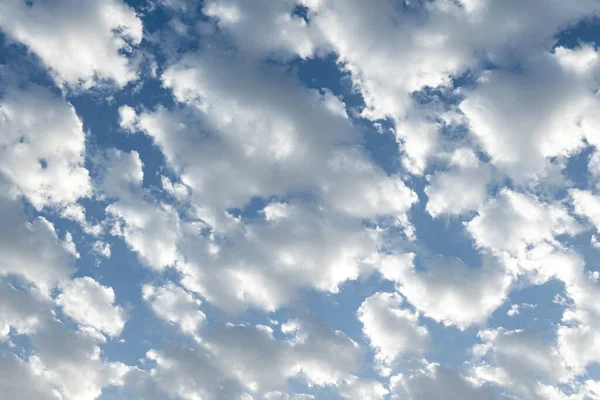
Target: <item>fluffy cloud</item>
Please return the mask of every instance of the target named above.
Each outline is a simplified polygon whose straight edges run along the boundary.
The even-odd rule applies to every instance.
[[[571,191],[571,194],[574,208],[576,213],[585,217],[595,226],[597,230],[600,230],[600,213],[599,209],[600,205],[600,197],[593,195],[592,192],[575,189]]]
[[[2,324],[2,329],[0,329],[0,341],[6,341],[10,339],[11,332],[21,335],[26,335],[35,332],[36,328],[40,323],[40,304],[43,303],[43,296],[33,291],[28,293],[17,289],[3,280],[0,283],[0,297],[2,300],[2,305],[0,308],[0,321]]]
[[[456,215],[475,210],[487,199],[487,186],[491,177],[490,167],[478,160],[477,156],[469,149],[462,148],[455,151],[451,157],[449,171],[437,172],[429,178],[429,186],[425,189],[428,199],[426,210],[434,217],[445,214]]]
[[[584,146],[583,139],[593,135],[593,129],[599,116],[600,105],[584,79],[579,74],[568,69],[561,62],[569,50],[558,48],[555,54],[543,54],[525,64],[522,72],[492,71],[486,75],[472,92],[468,93],[459,108],[464,112],[474,135],[478,138],[496,166],[505,171],[518,182],[545,175],[550,159],[567,157],[581,150]]]
[[[544,243],[557,244],[555,237],[562,234],[575,235],[581,231],[581,227],[573,217],[561,206],[543,203],[534,197],[505,189],[500,192],[497,198],[490,200],[479,208],[477,216],[466,224],[467,229],[473,236],[478,246],[500,253],[504,252],[517,257],[524,256],[528,248]]]
[[[201,301],[192,295],[170,281],[166,285],[159,287],[144,285],[142,288],[142,296],[150,305],[153,311],[160,317],[170,322],[178,325],[182,332],[189,334],[195,334],[206,318],[205,314],[199,310]]]
[[[299,87],[296,82],[275,69],[268,69],[240,63],[239,58],[214,54],[211,58],[189,55],[165,71],[163,78],[164,84],[172,89],[177,100],[194,108],[172,113],[162,109],[139,114],[138,127],[154,138],[173,167],[180,172],[193,191],[196,203],[203,207],[208,223],[218,223],[225,208],[244,206],[253,196],[283,195],[291,191],[314,190],[333,206],[359,217],[370,217],[387,214],[398,215],[404,214],[417,199],[398,176],[388,176],[367,157],[357,146],[358,133],[339,109],[344,107],[340,101],[329,93],[322,94]],[[231,76],[236,76],[236,82],[232,85]],[[232,181],[238,182],[234,185],[223,184]],[[211,191],[202,190],[211,186]],[[350,189],[354,196],[348,196]]]
[[[376,358],[384,369],[402,356],[409,355],[417,355],[425,351],[429,345],[430,337],[428,330],[424,327],[419,325],[418,315],[405,308],[401,307],[403,302],[400,295],[388,293],[376,293],[365,300],[357,312],[358,317],[363,325],[363,331],[370,343],[376,350]]]
[[[144,200],[143,177],[142,163],[137,152],[126,153],[118,151],[114,151],[108,155],[106,168],[99,188],[107,197],[117,199],[106,207],[106,212],[115,219],[111,233],[117,236],[121,236],[132,249],[137,252],[147,265],[159,269],[174,264],[178,257],[177,248],[177,242],[180,236],[179,223],[179,218],[176,211],[171,206],[161,203],[148,202]]]
[[[1,303],[7,306],[0,313],[0,326],[9,326],[14,333],[28,336],[31,346],[26,359],[21,359],[10,353],[2,352],[0,359],[0,369],[21,371],[20,378],[0,380],[0,386],[3,393],[31,393],[32,398],[55,399],[70,399],[94,400],[99,396],[103,388],[110,385],[120,385],[123,376],[129,369],[121,363],[107,362],[102,359],[99,345],[105,341],[104,337],[89,329],[73,330],[56,318],[51,300],[46,295],[40,295],[33,289],[15,289],[3,282],[0,288]]]
[[[147,264],[156,268],[174,264],[184,274],[183,285],[225,308],[257,307],[273,310],[292,299],[300,288],[309,287],[335,292],[344,281],[359,278],[364,262],[379,252],[380,242],[376,231],[365,228],[360,219],[393,216],[398,226],[408,228],[407,213],[418,197],[398,176],[389,176],[367,156],[358,144],[358,133],[343,111],[343,104],[330,93],[306,90],[279,69],[241,62],[241,57],[214,53],[212,58],[190,53],[165,71],[161,79],[180,103],[174,111],[159,107],[153,111],[143,111],[120,123],[129,129],[131,124],[151,137],[163,152],[170,167],[180,174],[185,190],[176,192],[170,180],[163,187],[189,206],[188,214],[197,224],[184,224],[170,206],[138,201],[142,192],[135,188],[136,196],[121,195],[121,199],[108,207],[107,211],[123,221],[122,236]],[[266,201],[272,196],[292,196],[292,201],[267,203],[262,212],[266,220],[234,218],[229,211],[233,208],[243,210],[251,199],[258,197]],[[304,191],[315,201],[300,201],[293,198]],[[155,230],[144,224],[145,215],[149,222],[156,225]],[[199,236],[198,232],[211,229],[213,234]],[[105,187],[125,187],[119,184],[110,184]]]
[[[563,358],[555,347],[550,343],[546,343],[533,333],[524,331],[508,331],[502,329],[486,330],[479,333],[482,343],[473,349],[476,359],[483,359],[473,367],[476,377],[485,381],[494,383],[528,399],[545,399],[544,392],[547,386],[567,382],[571,379],[572,374]]]
[[[466,378],[456,371],[439,365],[434,363],[426,364],[421,368],[406,374],[402,374],[394,376],[390,379],[390,387],[392,394],[392,399],[399,399],[421,400],[442,398],[450,400],[488,400],[497,399],[498,397],[491,388],[476,385],[470,380]]]
[[[123,309],[119,306],[115,304],[115,295],[113,289],[102,285],[89,277],[75,278],[65,286],[62,293],[57,298],[57,304],[62,307],[64,313],[82,325],[90,327],[114,337],[119,335],[123,328],[125,323],[125,315]]]
[[[321,290],[335,292],[344,281],[355,279],[368,270],[367,264],[380,249],[381,240],[376,230],[366,228],[354,216],[302,202],[268,204],[262,211],[263,219],[247,223],[230,217],[228,231],[207,236],[197,235],[206,225],[181,221],[175,209],[170,205],[146,200],[141,186],[143,175],[141,161],[136,153],[117,153],[111,156],[101,187],[109,198],[118,196],[118,200],[110,204],[105,210],[116,219],[112,233],[123,237],[129,246],[151,267],[160,269],[173,264],[185,275],[182,281],[184,286],[226,309],[240,309],[247,305],[273,310],[292,299],[300,288],[313,287]]]
[[[157,388],[172,397],[188,400],[203,399],[222,399],[226,398],[239,399],[244,392],[235,382],[228,381],[227,376],[221,373],[210,356],[203,352],[181,347],[172,347],[159,351],[152,350],[147,353],[146,357],[155,363],[155,367],[150,372],[151,378]],[[153,389],[152,393],[156,393]]]
[[[69,103],[53,94],[47,89],[34,86],[30,86],[24,89],[10,89],[0,101],[0,128],[3,134],[0,140],[0,171],[11,180],[16,188],[38,209],[48,206],[59,206],[74,202],[79,198],[91,194],[91,186],[88,171],[84,166],[85,138],[82,125],[74,109]]]
[[[142,23],[133,10],[120,0],[111,0],[100,2],[83,0],[74,6],[68,1],[61,0],[52,2],[40,1],[20,1],[3,3],[0,7],[0,28],[15,39],[21,42],[34,52],[50,69],[56,81],[60,84],[66,83],[73,86],[82,85],[88,88],[100,80],[111,80],[121,87],[137,76],[131,61],[122,53],[131,51],[131,46],[137,45],[141,42],[143,32]]]
[[[600,274],[592,268],[593,250],[580,241],[584,218],[598,229],[598,120],[599,54],[592,45],[581,43],[572,49],[558,32],[600,12],[597,0],[559,1],[434,0],[409,2],[338,0],[267,1],[211,0],[158,0],[130,7],[122,0],[68,2],[35,0],[0,4],[0,29],[9,43],[8,59],[28,48],[59,86],[48,89],[24,82],[29,71],[1,66],[0,76],[15,75],[19,84],[0,88],[0,279],[0,392],[16,398],[93,400],[102,397],[199,400],[308,400],[330,395],[346,399],[496,399],[500,393],[529,399],[586,400],[600,397],[600,385],[594,365],[600,362]],[[521,299],[539,290],[510,291],[560,280],[556,301],[553,328],[538,335],[517,328],[524,320],[493,312],[507,301],[514,316],[527,301],[539,303],[533,314],[547,312],[540,299]],[[482,329],[470,355],[448,350],[447,331],[468,339],[473,326]],[[453,249],[442,243],[453,218],[459,218],[472,238]],[[376,133],[389,125],[399,148],[385,163]],[[100,283],[122,278],[143,280],[122,282],[123,294]],[[589,150],[588,182],[575,176]],[[471,243],[482,261],[468,265],[461,260],[477,258],[463,250]],[[149,79],[137,72],[145,59],[154,64]],[[172,323],[183,335],[162,334],[170,328],[156,319]],[[89,261],[106,256],[92,273]],[[128,317],[132,326],[118,342]],[[139,359],[133,367],[118,361]],[[144,330],[149,320],[159,330]],[[310,316],[316,303],[320,318]]]
[[[205,398],[209,399],[228,398],[242,398],[244,393],[265,393],[267,398],[297,398],[293,396],[287,397],[272,390],[285,385],[287,378],[294,377],[305,378],[309,384],[330,385],[339,383],[357,369],[360,361],[361,352],[356,343],[339,331],[332,331],[322,322],[311,317],[306,319],[289,321],[282,326],[282,333],[286,335],[285,340],[277,340],[272,329],[262,325],[253,326],[228,324],[207,332],[202,341],[202,348],[194,349],[181,347],[150,351],[146,356],[157,364],[150,372],[153,379],[162,390],[172,395],[177,395],[184,399]],[[264,360],[270,360],[265,365]]]
[[[338,390],[339,395],[343,399],[352,399],[375,400],[382,400],[389,392],[380,382],[372,379],[363,379],[353,376],[344,381]]]
[[[558,347],[566,362],[570,366],[578,373],[582,373],[588,365],[600,362],[597,351],[600,347],[600,336],[597,332],[600,325],[600,308],[595,300],[600,294],[600,289],[597,272],[585,271],[583,260],[579,257],[573,256],[556,267],[556,276],[565,283],[565,293],[571,301],[563,314],[562,323],[557,329]]]
[[[284,56],[298,55],[304,58],[312,55],[319,43],[318,33],[311,29],[301,16],[291,14],[298,3],[290,0],[281,1],[274,4],[268,1],[258,1],[251,4],[241,1],[224,1],[218,0],[206,2],[203,9],[205,14],[216,19],[220,28],[232,34],[239,46],[240,51],[247,52],[251,55],[272,53]],[[256,23],[261,20],[261,24]]]
[[[248,306],[274,310],[294,298],[301,288],[310,287],[335,293],[344,281],[356,279],[371,268],[367,265],[382,246],[380,235],[375,229],[365,228],[360,221],[348,215],[302,202],[269,204],[260,211],[264,219],[245,222],[229,216],[227,233],[202,234],[206,224],[181,220],[174,206],[148,200],[141,185],[143,173],[137,153],[115,153],[111,159],[101,187],[110,197],[118,196],[118,200],[109,204],[105,210],[115,218],[112,233],[123,237],[126,243],[137,252],[146,264],[158,270],[173,265],[183,274],[183,286],[225,309],[238,310]]]
[[[3,193],[0,197],[0,239],[0,251],[3,255],[0,259],[0,275],[15,275],[35,284],[44,291],[48,291],[58,284],[66,281],[73,271],[73,255],[69,249],[67,241],[61,241],[58,236],[52,223],[41,216],[30,220],[23,210],[23,205],[19,198],[9,198],[5,197],[10,191],[10,186],[0,177],[0,187]]]
[[[459,259],[449,258],[442,258],[434,260],[427,265],[425,270],[416,270],[411,259],[408,263],[406,257],[392,255],[382,259],[380,267],[384,275],[389,277],[397,283],[399,292],[416,308],[426,316],[448,325],[454,325],[462,329],[474,324],[481,324],[503,303],[506,297],[512,280],[506,272],[505,268],[492,257],[484,257],[484,262],[481,267],[473,268],[466,265]]]
[[[60,392],[55,389],[41,377],[35,366],[25,363],[14,354],[1,352],[0,355],[0,388],[4,396],[11,398],[16,398],[23,397],[33,400],[58,400],[62,398]]]
[[[187,288],[199,292],[209,300],[229,309],[238,309],[245,304],[270,310],[274,310],[294,298],[298,290],[305,287],[336,293],[343,282],[356,279],[368,270],[366,263],[379,251],[380,241],[377,232],[363,227],[360,222],[335,212],[303,203],[271,203],[263,209],[264,219],[252,224],[243,225],[223,238],[205,242],[203,247],[197,245],[197,239],[187,240],[185,250],[189,260],[181,268],[185,276],[183,283]]]
[[[137,122],[137,116],[136,111],[132,107],[128,106],[121,106],[118,111],[119,113],[119,124],[125,131],[130,131],[134,130]]]
[[[598,5],[589,0],[573,5],[553,1],[543,5],[544,13],[538,13],[539,4],[496,4],[491,1],[439,1],[398,5],[385,1],[365,3],[358,1],[303,1],[302,5],[307,7],[308,22],[293,14],[294,4],[285,2],[266,10],[262,2],[250,5],[234,0],[213,0],[205,8],[205,12],[218,19],[219,26],[230,35],[242,51],[267,56],[274,53],[283,55],[296,54],[302,58],[315,54],[334,53],[342,66],[350,74],[353,84],[361,93],[366,106],[361,115],[373,120],[389,118],[394,122],[396,135],[403,151],[405,166],[412,172],[423,173],[428,160],[440,147],[436,109],[423,112],[410,96],[426,87],[450,87],[452,78],[469,69],[478,70],[484,58],[502,66],[509,65],[515,57],[526,60],[529,54],[539,55],[546,52],[547,44],[560,29],[598,11]],[[492,129],[502,129],[497,137],[487,133],[484,116],[475,108],[485,109],[480,97],[470,96],[462,107],[477,135],[482,138],[499,163],[509,168],[515,174],[527,161],[532,169],[523,173],[535,173],[546,155],[571,151],[579,139],[576,135],[558,134],[563,140],[549,132],[544,135],[552,141],[533,150],[527,143],[534,145],[540,136],[534,131],[525,132],[526,142],[517,149],[522,158],[519,165],[505,164],[501,148],[490,142],[514,134],[515,130],[503,130],[502,126],[518,120],[491,110],[488,114],[497,114],[499,124]],[[519,95],[522,103],[502,102],[519,113],[526,113],[533,124],[547,119],[535,117],[534,103],[540,112],[549,111],[541,106],[562,99],[560,84],[553,78],[554,86],[547,89],[551,95],[539,98],[540,102],[532,102]],[[566,51],[558,52],[553,62],[580,73],[593,61],[589,50],[578,56],[565,56]],[[570,113],[582,105],[565,102],[565,111],[557,115],[557,127],[569,128]],[[548,69],[547,61],[524,79],[541,82],[545,77],[536,71],[561,74]],[[514,83],[515,90],[534,92],[534,85]],[[511,90],[510,78],[504,74],[498,80],[508,79],[506,84],[498,84],[499,89],[506,86],[505,93]],[[570,87],[577,92],[581,87],[581,79],[575,79]],[[578,101],[590,97],[580,90]],[[536,157],[525,156],[531,149]],[[249,41],[249,31],[257,34]],[[534,15],[537,23],[528,22]],[[567,136],[572,137],[571,143],[566,143]],[[571,130],[578,130],[577,126],[571,125]]]

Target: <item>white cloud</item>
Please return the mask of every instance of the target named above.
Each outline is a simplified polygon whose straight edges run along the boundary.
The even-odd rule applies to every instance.
[[[437,172],[428,178],[430,185],[424,189],[429,199],[426,208],[433,218],[444,214],[457,215],[475,210],[487,199],[487,186],[491,177],[490,167],[479,160],[472,150],[465,148],[458,149],[452,154],[450,164],[451,168],[447,171]]]
[[[580,151],[584,147],[583,138],[589,138],[595,141],[593,128],[600,117],[598,111],[600,105],[588,85],[588,81],[561,64],[569,51],[559,47],[554,55],[549,53],[537,56],[525,63],[522,72],[491,71],[472,92],[468,92],[459,108],[465,113],[472,131],[479,140],[495,165],[506,172],[520,184],[528,179],[543,177],[549,167],[549,159],[556,157],[567,157]]]
[[[410,311],[406,308],[402,308],[402,297],[397,294],[387,293],[376,293],[367,298],[361,305],[357,313],[359,319],[363,325],[363,332],[367,337],[371,345],[376,351],[376,358],[384,371],[401,357],[409,355],[418,355],[427,349],[430,341],[429,331],[418,323],[419,315]]]
[[[4,397],[14,399],[21,398],[25,398],[33,400],[62,400],[60,392],[52,387],[36,369],[35,366],[25,362],[12,353],[8,353],[0,352],[0,389]]]
[[[592,180],[592,184],[593,182],[597,188],[600,183],[600,151],[595,151],[590,158],[588,164],[588,173],[591,174]]]
[[[487,248],[496,252],[505,252],[515,256],[524,256],[529,246],[533,246],[543,243],[557,244],[555,237],[562,234],[575,235],[581,231],[581,227],[573,217],[561,206],[552,204],[545,204],[534,197],[503,189],[497,197],[487,202],[480,207],[477,216],[466,224],[468,230],[474,238],[479,247]]]
[[[137,76],[131,61],[121,53],[130,51],[132,46],[138,45],[142,39],[143,29],[141,20],[137,17],[135,11],[119,0],[110,0],[98,2],[92,0],[80,1],[76,6],[64,0],[50,2],[44,1],[32,1],[30,5],[26,1],[4,2],[0,7],[0,28],[13,38],[23,43],[48,66],[59,84],[66,83],[73,86],[81,85],[86,88],[94,85],[97,81],[106,79],[114,81],[117,85],[122,86]]]
[[[576,310],[568,310],[563,318],[565,325],[561,325],[557,330],[559,350],[564,357],[565,361],[578,372],[583,372],[588,365],[599,363],[600,359],[598,356],[600,349],[600,336],[597,331],[600,327],[600,318],[598,315],[585,310]],[[595,295],[599,295],[597,289]]]
[[[164,392],[171,397],[187,400],[205,399],[210,400],[222,398],[239,399],[243,391],[238,385],[227,381],[227,376],[217,369],[212,358],[204,352],[181,347],[171,347],[161,350],[150,350],[145,356],[156,364],[150,372],[150,377],[160,391]],[[157,391],[150,388],[150,392],[153,396]]]
[[[247,52],[251,55],[271,53],[289,57],[297,54],[302,58],[311,57],[319,43],[318,33],[311,29],[302,17],[292,15],[292,11],[296,5],[296,1],[286,0],[275,3],[263,0],[250,3],[242,1],[212,0],[205,3],[203,10],[205,14],[217,19],[219,27],[232,34],[239,46],[240,51]]]
[[[148,202],[144,200],[144,190],[142,186],[143,176],[142,163],[137,152],[126,153],[114,150],[108,157],[106,169],[103,179],[99,184],[99,189],[109,197],[117,200],[106,207],[106,212],[115,219],[110,233],[117,236],[121,236],[132,249],[137,252],[145,263],[153,268],[160,269],[175,263],[178,257],[177,248],[177,241],[180,235],[178,214],[173,207],[165,204]]]
[[[354,216],[362,218],[372,218],[382,215],[403,216],[418,199],[416,193],[407,187],[399,176],[387,176],[369,160],[355,152],[349,154],[340,152],[334,155],[327,165],[331,177],[324,177],[321,181],[321,189],[326,200],[336,207]]]
[[[93,400],[99,397],[103,387],[122,384],[122,378],[129,368],[122,363],[105,361],[102,357],[101,348],[97,345],[102,342],[98,336],[85,331],[71,331],[58,321],[48,321],[44,327],[30,337],[32,345],[35,351],[35,356],[29,358],[29,363],[34,363],[36,370],[41,372],[46,379],[56,386],[65,399],[72,400]]]
[[[63,287],[63,292],[57,296],[57,304],[62,307],[65,314],[84,326],[90,327],[114,337],[120,334],[125,324],[125,314],[122,308],[115,304],[115,295],[113,289],[102,285],[90,277],[82,277],[73,280]]]
[[[30,220],[24,212],[22,203],[19,198],[12,199],[4,196],[11,191],[0,175],[0,188],[3,193],[0,197],[0,250],[2,256],[0,260],[0,276],[15,275],[35,284],[44,291],[49,291],[58,284],[66,281],[73,271],[72,264],[74,260],[67,243],[60,240],[52,224],[43,217],[37,217]]]
[[[385,214],[403,214],[417,199],[398,176],[389,177],[358,148],[358,133],[347,118],[330,105],[332,101],[330,92],[323,94],[300,87],[296,81],[276,70],[250,64],[232,56],[214,54],[210,57],[188,55],[164,72],[163,83],[172,89],[176,99],[197,110],[185,109],[179,112],[168,112],[162,109],[141,113],[138,126],[157,142],[171,165],[183,175],[193,191],[195,202],[210,211],[208,222],[215,225],[225,208],[242,206],[254,196],[282,195],[292,191],[313,190],[332,206],[361,217],[369,217]],[[354,194],[351,199],[344,195],[351,190]],[[234,180],[237,185],[223,185]]]
[[[566,362],[578,373],[582,373],[588,365],[600,362],[600,336],[598,332],[600,328],[600,308],[596,299],[600,296],[600,288],[598,284],[598,275],[593,273],[586,274],[582,257],[572,257],[569,263],[562,263],[556,275],[565,282],[565,293],[573,301],[563,313],[562,324],[557,328],[558,347]]]
[[[293,373],[302,376],[309,383],[322,386],[327,385],[336,385],[350,375],[357,372],[363,357],[363,352],[359,344],[353,340],[340,330],[332,330],[325,321],[315,317],[306,316],[306,317],[289,320],[281,325],[281,331],[288,336],[288,341],[293,357],[288,361],[292,366]]]
[[[577,239],[584,228],[572,213],[600,228],[598,189],[570,182],[565,168],[584,147],[598,147],[600,59],[592,45],[553,48],[557,33],[585,16],[600,15],[597,0],[561,1],[434,0],[405,2],[340,0],[265,1],[211,0],[196,5],[192,0],[152,0],[135,11],[122,0],[34,1],[0,4],[0,30],[40,58],[64,93],[73,88],[76,94],[110,83],[124,90],[107,99],[112,109],[106,131],[143,134],[114,137],[114,143],[130,152],[104,148],[105,139],[86,150],[86,134],[102,136],[93,119],[84,125],[70,102],[40,87],[24,85],[0,91],[0,236],[0,390],[15,398],[93,400],[103,395],[150,400],[310,400],[326,394],[346,399],[497,399],[500,393],[527,399],[580,400],[600,397],[600,385],[591,366],[600,362],[600,273],[585,265],[591,254]],[[84,276],[88,253],[80,257],[75,244],[121,264],[123,253],[121,240],[105,242],[104,233],[121,239],[150,271],[137,271],[153,283],[137,282],[143,300],[127,303],[154,311],[135,322],[154,317],[173,323],[185,335],[152,334],[106,343],[122,334],[127,317],[112,289],[88,277],[71,278],[78,263]],[[560,280],[563,318],[538,337],[521,329],[483,328],[467,361],[444,340],[448,328],[468,338],[471,326],[482,326],[509,297],[510,289]],[[464,224],[482,261],[475,266],[437,253],[455,249],[423,247],[440,235],[445,215],[471,219]],[[381,155],[362,131],[368,122],[381,129],[390,122],[399,150],[391,175],[379,165]],[[155,82],[143,82],[129,90],[142,58],[164,60],[152,75],[174,99],[161,105],[161,97],[146,98]],[[329,90],[303,74],[334,60],[339,70]],[[340,302],[339,315],[321,309],[329,322],[308,315],[315,301]],[[151,348],[136,368],[112,361]],[[458,371],[421,359],[431,349],[446,362],[464,367]],[[590,186],[598,183],[598,155],[594,153],[588,164]],[[142,17],[150,20],[148,46],[142,42]],[[491,322],[519,325],[524,319],[501,316]],[[429,217],[414,207],[425,192]],[[508,315],[525,314],[526,303],[513,304]],[[421,324],[426,317],[439,323],[434,333]],[[346,108],[361,96],[366,106],[361,110]],[[373,378],[373,372],[392,377],[386,384]],[[352,85],[352,98],[341,98],[347,83]],[[364,361],[370,344],[376,362]],[[368,278],[376,270],[387,283]],[[182,55],[182,50],[199,43],[199,49]],[[327,83],[328,70],[316,72]],[[426,176],[405,178],[404,172]],[[75,221],[82,229],[68,231]]]
[[[547,399],[543,394],[544,386],[567,382],[572,378],[572,374],[563,358],[553,344],[542,341],[536,334],[522,330],[510,331],[502,329],[491,329],[478,332],[482,343],[474,347],[473,351],[477,360],[481,360],[475,364],[473,371],[476,377],[481,380],[494,383],[528,399]]]
[[[391,399],[396,400],[404,399],[417,400],[442,399],[451,400],[491,400],[500,398],[489,388],[477,385],[456,371],[439,365],[434,363],[425,363],[422,368],[414,370],[409,373],[396,375],[390,379],[390,388],[392,395]]]
[[[248,63],[238,56],[211,53],[213,58],[190,53],[166,70],[162,78],[165,86],[171,88],[180,105],[172,112],[162,108],[140,112],[137,127],[153,138],[164,154],[170,167],[179,174],[189,196],[176,196],[178,201],[189,201],[188,216],[196,220],[196,224],[183,223],[169,206],[130,200],[135,209],[126,209],[122,200],[109,206],[108,211],[123,220],[122,236],[146,263],[156,268],[174,264],[184,275],[182,285],[224,308],[237,309],[247,306],[273,310],[295,297],[300,288],[312,288],[335,292],[344,281],[358,278],[363,273],[363,264],[380,250],[380,241],[376,230],[366,229],[359,219],[394,216],[398,227],[409,228],[407,213],[418,197],[398,176],[389,176],[360,149],[358,132],[328,93],[323,94],[300,87],[296,81],[277,69]],[[233,218],[227,211],[235,207],[243,209],[253,197],[293,196],[304,192],[315,198],[314,203],[292,200],[286,218],[263,221]],[[143,225],[138,209],[156,225],[155,230]],[[212,235],[198,236],[203,229],[212,229]],[[265,212],[274,209],[269,204]]]
[[[349,72],[354,86],[359,89],[367,105],[361,114],[372,120],[391,118],[395,124],[395,132],[404,153],[404,164],[411,172],[422,173],[425,168],[427,159],[438,148],[437,125],[421,118],[409,95],[425,86],[433,87],[449,84],[449,74],[457,73],[465,67],[465,50],[452,41],[448,27],[457,19],[455,13],[442,11],[434,3],[429,9],[429,17],[425,24],[417,18],[419,5],[408,4],[404,9],[388,2],[366,3],[358,1],[305,1],[309,8],[310,24],[322,36],[323,46],[336,53],[345,70]]]
[[[356,279],[371,268],[367,265],[381,247],[380,235],[377,230],[367,228],[356,218],[346,213],[302,202],[269,204],[263,209],[264,220],[245,221],[227,216],[228,230],[207,235],[200,232],[207,227],[201,222],[190,222],[189,215],[181,220],[175,207],[150,200],[141,186],[143,176],[141,161],[136,153],[116,153],[112,154],[101,188],[111,198],[119,198],[105,209],[115,218],[112,233],[123,237],[126,243],[139,254],[144,263],[157,270],[173,264],[183,275],[182,285],[186,288],[202,295],[208,300],[225,309],[240,310],[247,306],[274,310],[293,299],[301,288],[314,288],[335,293],[344,281]]]
[[[416,104],[410,95],[426,87],[450,87],[451,78],[469,69],[479,75],[482,57],[502,66],[510,65],[516,56],[521,61],[546,52],[547,45],[558,31],[585,16],[598,12],[598,6],[591,0],[567,4],[557,1],[543,2],[544,13],[539,12],[540,4],[518,3],[496,4],[491,1],[445,1],[404,3],[347,1],[322,1],[306,0],[301,3],[308,8],[308,22],[291,14],[294,4],[288,1],[266,9],[263,2],[249,4],[233,0],[212,0],[204,10],[218,19],[220,28],[233,38],[240,51],[260,56],[296,54],[301,57],[333,53],[352,79],[353,86],[359,90],[366,103],[363,115],[374,120],[389,118],[394,122],[396,135],[403,151],[404,164],[413,174],[425,171],[427,160],[441,147],[437,131],[437,105]],[[525,94],[517,97],[521,103],[503,101],[534,124],[548,119],[534,116],[539,104],[562,99],[558,83],[548,89],[550,96],[540,97],[538,103],[525,100],[527,91],[532,91],[532,84],[514,86]],[[593,50],[587,47],[579,51],[562,50],[549,57],[576,74],[588,73],[595,60]],[[562,140],[540,149],[543,154],[525,143],[516,149],[521,159],[519,166],[530,165],[532,169],[523,173],[534,173],[544,155],[570,150],[573,144],[566,144],[567,134],[562,134]],[[479,118],[470,106],[476,100],[472,96],[463,106],[478,137],[487,137]],[[494,136],[486,142],[499,163],[510,168],[513,174],[518,174],[518,168],[504,163],[507,153],[490,143]],[[524,118],[508,118],[503,113],[492,128],[501,130],[503,137],[509,137],[515,130],[503,130],[502,126]],[[541,64],[527,79],[533,82],[544,77],[537,70],[548,70],[549,61]],[[567,115],[582,105],[563,102]],[[536,137],[536,132],[523,131],[526,139]],[[509,81],[498,85],[511,91]],[[576,135],[570,135],[575,143],[580,139]],[[572,120],[560,125],[566,128]],[[572,88],[582,81],[578,78]]]
[[[118,108],[119,115],[119,124],[125,131],[130,132],[134,131],[136,127],[138,120],[136,111],[130,106],[125,105]]]
[[[93,400],[99,396],[104,387],[112,385],[120,385],[128,367],[121,363],[104,361],[99,345],[105,341],[103,336],[90,329],[73,330],[56,317],[51,299],[30,288],[16,289],[4,282],[0,282],[0,304],[4,304],[9,308],[0,310],[0,326],[9,325],[12,329],[11,334],[26,334],[30,344],[26,359],[20,359],[3,351],[0,357],[0,370],[20,371],[19,377],[5,374],[0,379],[0,390],[4,393],[30,394],[40,399]],[[15,379],[5,379],[11,376]]]
[[[142,298],[148,302],[155,313],[160,317],[170,322],[178,325],[182,332],[191,335],[196,334],[206,318],[205,314],[199,309],[201,301],[172,282],[168,282],[166,285],[158,287],[147,285],[142,286]]]
[[[600,196],[594,196],[591,192],[577,189],[573,189],[570,193],[571,195],[575,213],[586,217],[595,226],[597,230],[600,230]]]
[[[353,376],[346,379],[340,386],[338,393],[342,399],[347,399],[351,400],[355,399],[368,400],[383,400],[384,398],[389,392],[379,381],[371,379],[363,379]]]
[[[424,270],[416,270],[412,262],[407,262],[405,257],[392,256],[382,259],[383,271],[395,271],[392,276],[397,284],[399,292],[418,310],[424,315],[447,325],[453,325],[463,329],[471,325],[484,323],[487,319],[505,300],[511,283],[511,278],[497,261],[490,257],[484,257],[482,266],[475,268],[465,265],[461,260],[454,258],[442,258],[429,262]]]
[[[301,203],[276,203],[268,205],[264,210],[267,220],[260,220],[247,224],[241,223],[227,235],[201,240],[187,234],[181,247],[187,258],[186,262],[178,265],[184,276],[182,283],[186,288],[197,292],[221,307],[239,310],[246,306],[274,310],[293,299],[301,288],[314,288],[322,291],[337,292],[344,281],[357,279],[361,274],[368,272],[367,261],[378,253],[380,245],[380,238],[376,231],[366,228],[358,221],[332,210]]]
[[[46,206],[66,205],[91,194],[90,178],[87,170],[84,166],[85,140],[82,124],[70,103],[52,94],[49,90],[34,86],[23,89],[9,89],[7,94],[0,100],[0,129],[3,133],[0,139],[0,171],[10,179],[18,190],[39,210]]]
[[[350,376],[359,367],[361,352],[358,346],[340,331],[331,331],[321,320],[307,319],[288,321],[281,329],[286,338],[278,341],[270,328],[262,325],[258,326],[226,324],[206,333],[202,338],[202,347],[197,349],[179,347],[162,350],[151,350],[146,356],[157,364],[150,372],[153,379],[161,389],[172,395],[177,395],[184,399],[198,399],[236,398],[244,393],[265,393],[266,398],[297,399],[277,392],[277,388],[285,385],[288,378],[295,377],[304,379],[311,385],[335,385]],[[298,399],[312,398],[298,395]]]
[[[22,290],[18,290],[3,280],[0,283],[0,297],[2,300],[0,308],[0,342],[9,340],[9,334],[13,332],[19,335],[27,335],[33,333],[40,323],[41,317],[40,303],[43,303],[43,297],[34,291],[27,292]]]

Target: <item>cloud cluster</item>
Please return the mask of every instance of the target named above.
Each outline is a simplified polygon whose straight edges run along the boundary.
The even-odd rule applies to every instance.
[[[506,0],[359,1],[355,0],[246,1],[234,0],[65,1],[15,0],[0,3],[0,115],[0,392],[11,398],[86,400],[110,398],[209,400],[411,399],[600,399],[600,340],[599,273],[593,261],[600,243],[600,142],[596,130],[600,117],[600,59],[595,43],[585,43],[585,29],[600,17],[600,6],[596,0]]]

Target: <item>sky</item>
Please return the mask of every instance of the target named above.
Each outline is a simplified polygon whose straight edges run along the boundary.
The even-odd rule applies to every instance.
[[[600,400],[600,132],[600,3],[596,0],[102,0],[0,0],[0,399],[57,400],[432,400]]]

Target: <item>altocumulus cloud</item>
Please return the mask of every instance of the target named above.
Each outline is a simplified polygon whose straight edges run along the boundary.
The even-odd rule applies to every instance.
[[[595,0],[426,0],[256,0],[7,0],[0,5],[0,399],[107,400],[313,400],[318,399],[399,400],[461,399],[600,400],[600,269],[597,264],[600,248],[600,102],[597,94],[600,88],[600,4]]]

